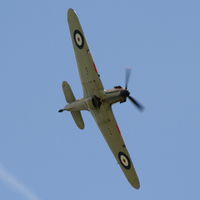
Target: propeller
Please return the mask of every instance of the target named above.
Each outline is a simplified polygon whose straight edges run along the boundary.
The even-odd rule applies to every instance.
[[[125,72],[125,87],[126,91],[128,87],[129,78],[130,80],[131,69],[129,68],[127,68]]]
[[[131,96],[128,96],[129,100],[141,111],[145,110],[144,109],[144,107],[137,101]]]
[[[130,79],[131,69],[129,68],[127,68],[125,72],[125,89],[126,90],[122,91],[121,95],[127,97],[128,97],[129,100],[141,111],[145,110],[144,109],[144,108],[136,99],[131,96],[130,97],[130,93],[127,88],[128,88],[128,84]]]

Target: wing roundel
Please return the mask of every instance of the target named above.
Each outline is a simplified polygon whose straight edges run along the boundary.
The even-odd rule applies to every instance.
[[[73,36],[74,34],[74,39],[76,46],[80,49],[82,49],[84,46],[84,38],[82,34],[79,30],[75,30]]]
[[[129,158],[125,153],[121,152],[119,152],[118,155],[119,160],[121,164],[121,166],[122,164],[125,169],[130,169],[131,167],[131,163]]]

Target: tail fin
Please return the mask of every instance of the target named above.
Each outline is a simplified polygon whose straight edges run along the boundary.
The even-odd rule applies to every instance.
[[[64,96],[65,94],[65,98],[68,103],[71,103],[76,100],[73,93],[71,88],[69,84],[65,81],[63,81],[62,85]],[[72,116],[76,124],[80,129],[84,129],[84,122],[80,111],[71,111]]]

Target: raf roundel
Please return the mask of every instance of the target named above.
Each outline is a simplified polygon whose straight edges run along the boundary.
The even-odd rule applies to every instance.
[[[84,38],[82,34],[79,30],[75,30],[74,33],[74,39],[76,46],[80,49],[82,49],[84,45]]]
[[[130,161],[128,157],[125,153],[121,152],[119,152],[118,157],[120,161],[120,162],[123,166],[124,168],[129,169],[130,169],[131,165]]]

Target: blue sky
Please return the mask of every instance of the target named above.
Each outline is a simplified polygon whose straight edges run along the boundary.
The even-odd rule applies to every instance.
[[[199,1],[181,1],[177,0],[161,1],[152,0],[134,1],[130,0],[122,1],[91,1],[87,0],[67,1],[46,1],[9,0],[0,2],[0,22],[1,26],[0,39],[0,89],[1,93],[0,120],[0,199],[8,200],[13,199],[17,200],[90,199],[128,199],[133,198],[138,200],[149,199],[164,199],[199,199],[200,159],[199,161],[200,120],[199,116],[200,110],[199,78],[200,70],[200,30],[199,26],[200,16],[199,9],[200,5]],[[146,108],[143,113],[138,112],[129,102],[112,106],[141,182],[141,190],[134,190],[127,181],[104,140],[89,112],[82,112],[86,127],[83,131],[77,128],[69,113],[56,113],[66,104],[61,88],[62,81],[66,80],[70,83],[77,99],[83,95],[66,18],[66,12],[70,7],[75,9],[78,15],[105,88],[111,88],[116,85],[124,85],[124,68],[132,67],[132,72],[129,87],[131,94],[143,104]]]

